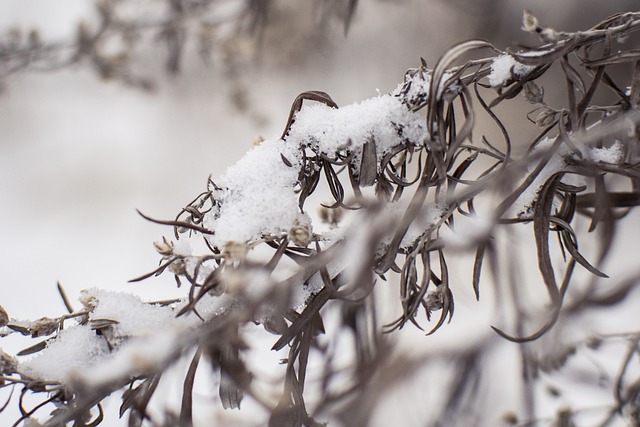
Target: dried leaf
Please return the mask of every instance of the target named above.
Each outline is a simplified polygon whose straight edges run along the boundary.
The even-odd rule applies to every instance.
[[[374,139],[370,137],[364,144],[363,146],[359,178],[359,186],[366,187],[373,185],[377,176],[377,169],[378,163],[377,158],[376,145]]]

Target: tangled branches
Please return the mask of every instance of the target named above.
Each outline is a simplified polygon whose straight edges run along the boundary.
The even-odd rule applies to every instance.
[[[340,108],[326,92],[305,92],[296,99],[281,137],[263,141],[219,179],[208,181],[207,187],[170,222],[145,218],[174,228],[176,242],[164,239],[154,245],[162,257],[159,268],[135,280],[170,272],[179,286],[187,284],[188,294],[183,300],[145,305],[95,290],[83,295],[83,309],[47,322],[22,324],[5,318],[3,329],[33,336],[54,336],[50,345],[39,344],[28,351],[52,358],[72,333],[62,329],[63,321],[76,316],[88,331],[101,363],[89,363],[84,372],[68,370],[52,381],[34,359],[21,364],[3,353],[3,385],[22,386],[21,398],[27,391],[49,393],[46,402],[58,405],[46,425],[97,425],[102,418],[101,401],[116,390],[125,389],[120,415],[129,412],[130,425],[193,425],[192,390],[201,359],[218,371],[220,401],[225,408],[238,408],[247,394],[269,415],[269,425],[312,426],[325,419],[365,426],[371,415],[362,410],[380,397],[368,390],[396,360],[385,334],[412,324],[431,335],[453,317],[456,285],[451,281],[451,257],[470,250],[475,256],[469,276],[476,299],[488,282],[483,266],[488,262],[497,294],[505,281],[513,299],[509,305],[513,324],[493,328],[502,338],[521,344],[526,402],[523,412],[534,424],[536,417],[532,387],[539,372],[560,368],[582,343],[555,357],[537,357],[527,344],[549,335],[562,315],[575,316],[593,306],[612,305],[625,299],[637,282],[637,276],[612,287],[605,296],[595,288],[596,279],[608,277],[602,269],[621,219],[639,205],[640,54],[624,44],[640,27],[640,13],[624,13],[610,17],[586,32],[565,33],[542,27],[532,15],[525,12],[524,29],[540,35],[541,46],[502,51],[485,41],[469,41],[453,47],[430,70],[425,63],[407,73],[395,92]],[[277,336],[271,350],[288,351],[279,395],[264,393],[249,365],[245,328],[253,322]],[[539,276],[535,288],[544,290],[547,305],[522,300],[524,281],[514,277],[516,257],[501,247],[500,238],[519,224],[532,225]],[[190,357],[179,414],[158,421],[147,409],[164,371],[183,356]],[[628,367],[638,349],[637,333],[624,337],[629,345],[615,388],[615,404],[608,408],[603,426],[619,416],[638,424],[638,381],[628,381]],[[521,93],[532,106],[539,132],[526,149],[514,143],[498,111]],[[465,354],[442,416],[449,418],[479,384],[478,364],[487,345],[482,343]],[[381,326],[375,296],[379,281],[398,282],[397,317]],[[544,76],[560,72],[567,90],[566,104],[560,107],[545,99]],[[601,236],[595,256],[586,256],[582,250],[581,220]],[[139,311],[165,325],[164,334],[135,332],[141,321],[129,312]],[[347,368],[333,360],[341,330],[349,333]],[[476,135],[480,117],[495,124],[500,140]],[[328,315],[335,306],[339,314],[331,331],[327,331]],[[557,421],[569,425],[575,413],[562,410]],[[307,371],[313,359],[321,366],[311,382]],[[632,69],[628,76],[613,69],[621,65]],[[132,307],[125,317],[116,307],[128,304]],[[29,411],[20,406],[25,420],[41,407]],[[323,203],[317,199],[324,192],[333,200]],[[545,306],[543,323],[538,325],[540,307]],[[589,273],[586,279],[577,274],[578,267]],[[479,51],[489,56],[474,59]],[[612,337],[598,337],[599,344]]]
[[[104,80],[114,80],[126,85],[149,91],[155,87],[156,73],[144,69],[150,52],[144,52],[148,45],[157,46],[164,56],[164,68],[171,76],[180,73],[186,56],[193,52],[207,65],[229,62],[240,50],[235,46],[238,35],[251,34],[260,37],[269,23],[270,15],[274,14],[274,0],[236,0],[219,2],[207,0],[170,0],[146,3],[118,0],[97,0],[94,5],[95,19],[89,19],[79,22],[74,36],[68,39],[50,40],[43,36],[38,28],[27,30],[16,27],[0,35],[0,85],[12,76],[29,72],[45,72],[81,66],[93,70],[98,77]],[[339,20],[347,32],[353,17],[357,1],[338,2],[327,0],[317,6],[321,22]]]

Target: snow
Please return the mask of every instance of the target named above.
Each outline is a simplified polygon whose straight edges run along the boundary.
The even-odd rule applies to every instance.
[[[420,68],[412,70],[405,75],[404,82],[398,85],[396,89],[393,91],[392,95],[399,97],[407,104],[413,108],[418,109],[426,104],[431,90],[432,71]],[[444,72],[441,78],[437,93],[438,98],[441,98],[445,91],[457,93],[461,90],[461,86],[457,83],[453,83],[445,86],[447,82],[454,74],[450,72]]]
[[[71,372],[81,372],[97,364],[108,357],[109,351],[107,343],[87,326],[74,326],[60,332],[56,339],[49,342],[46,349],[39,352],[37,356],[19,364],[19,370],[31,377],[47,380],[58,381],[64,381],[68,379]]]
[[[592,147],[588,149],[587,157],[594,162],[600,162],[612,164],[619,164],[623,162],[624,156],[623,144],[619,141],[617,141],[609,147],[604,147],[600,148],[596,147]]]
[[[298,113],[286,139],[287,144],[302,144],[309,146],[334,159],[335,153],[349,149],[357,160],[360,156],[364,143],[372,139],[375,143],[378,161],[393,148],[409,141],[421,143],[426,136],[424,119],[420,114],[409,112],[400,99],[391,95],[383,95],[336,109],[319,103],[305,104]]]
[[[53,339],[49,341],[46,348],[39,352],[32,358],[21,363],[19,367],[20,372],[37,379],[65,382],[82,382],[96,385],[138,374],[168,359],[176,341],[183,332],[202,322],[192,314],[176,317],[177,312],[186,302],[173,307],[145,303],[138,297],[132,294],[95,289],[83,291],[80,299],[86,309],[90,311],[87,322],[74,325],[68,325]],[[197,311],[206,319],[211,318],[230,306],[232,300],[228,297],[205,296]],[[100,335],[91,326],[99,323],[110,325]]]
[[[503,54],[494,59],[491,66],[491,71],[488,77],[490,85],[494,87],[503,86],[505,83],[514,78],[519,78],[524,76],[531,71],[534,67],[525,65],[518,62],[511,56],[507,54]]]
[[[170,328],[175,323],[175,313],[171,307],[146,304],[138,297],[129,293],[108,291],[93,288],[82,292],[81,299],[93,299],[96,305],[89,317],[90,320],[99,319],[111,319],[119,322],[114,327],[118,336],[123,337],[149,335],[166,328]]]
[[[266,234],[276,235],[287,232],[299,221],[298,206],[298,197],[294,190],[301,162],[301,153],[295,144],[286,143],[278,139],[264,141],[249,152],[233,166],[228,169],[225,175],[215,182],[222,190],[216,190],[215,195],[221,206],[205,215],[204,226],[216,233],[208,238],[212,245],[222,248],[229,242],[254,242]],[[284,163],[283,155],[292,166]]]
[[[300,243],[304,243],[304,235],[312,233],[309,216],[298,212],[298,196],[294,190],[302,163],[302,153],[300,147],[309,147],[331,158],[335,158],[337,152],[349,150],[354,156],[353,165],[359,165],[363,147],[366,141],[374,141],[378,163],[392,149],[409,141],[420,143],[426,136],[423,116],[410,112],[400,99],[391,95],[383,95],[337,109],[320,103],[305,103],[297,115],[284,141],[276,138],[264,141],[248,153],[215,183],[221,189],[215,191],[215,196],[220,205],[205,215],[204,226],[216,233],[208,239],[212,245],[223,248],[234,243],[252,243],[267,235],[278,235],[289,234]]]
[[[177,256],[187,257],[192,255],[192,251],[191,246],[189,240],[185,238],[178,239],[173,245],[173,254]]]

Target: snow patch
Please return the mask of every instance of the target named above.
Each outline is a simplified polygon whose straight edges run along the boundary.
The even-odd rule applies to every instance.
[[[507,54],[503,54],[494,59],[491,66],[491,71],[488,77],[489,82],[492,87],[496,87],[503,86],[508,81],[514,78],[519,78],[524,76],[530,72],[534,67],[525,65],[518,62],[511,56]]]
[[[587,156],[591,161],[596,162],[600,162],[612,164],[619,164],[623,162],[624,156],[623,144],[619,141],[617,141],[609,147],[605,147],[601,148],[593,147],[589,148]]]
[[[219,209],[214,209],[205,215],[204,225],[216,233],[208,237],[210,244],[222,248],[228,242],[252,242],[258,240],[265,234],[276,234],[286,233],[294,226],[298,217],[298,196],[294,191],[301,163],[301,154],[296,144],[274,139],[265,141],[250,151],[237,163],[228,169],[225,175],[215,182],[222,190],[216,190],[215,195],[220,204]]]
[[[297,114],[286,139],[287,144],[309,146],[334,159],[336,152],[350,150],[358,159],[366,141],[374,140],[378,161],[393,148],[409,141],[422,142],[426,136],[424,119],[421,115],[408,111],[406,106],[396,96],[384,95],[335,109],[321,103],[305,104]]]

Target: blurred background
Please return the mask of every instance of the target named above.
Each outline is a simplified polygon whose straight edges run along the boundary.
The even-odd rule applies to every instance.
[[[2,277],[0,304],[16,319],[60,315],[65,309],[54,285],[60,280],[73,302],[81,289],[95,287],[133,292],[150,301],[182,295],[170,275],[130,284],[128,280],[154,269],[159,259],[151,243],[171,234],[172,229],[148,222],[136,214],[136,208],[153,218],[169,219],[206,187],[207,176],[219,176],[251,148],[255,138],[278,136],[283,130],[293,98],[305,90],[325,90],[341,106],[394,90],[408,68],[419,66],[421,56],[432,67],[447,46],[472,38],[485,38],[501,49],[518,44],[534,44],[536,40],[521,31],[522,9],[530,9],[544,25],[567,31],[589,28],[614,12],[632,10],[638,2],[486,0],[465,1],[385,0],[352,1],[346,0],[246,0],[197,1],[121,0],[94,2],[83,0],[4,0],[0,5],[0,266]],[[97,43],[93,39],[103,27],[109,29]],[[73,57],[79,45],[86,46],[80,58]]]

